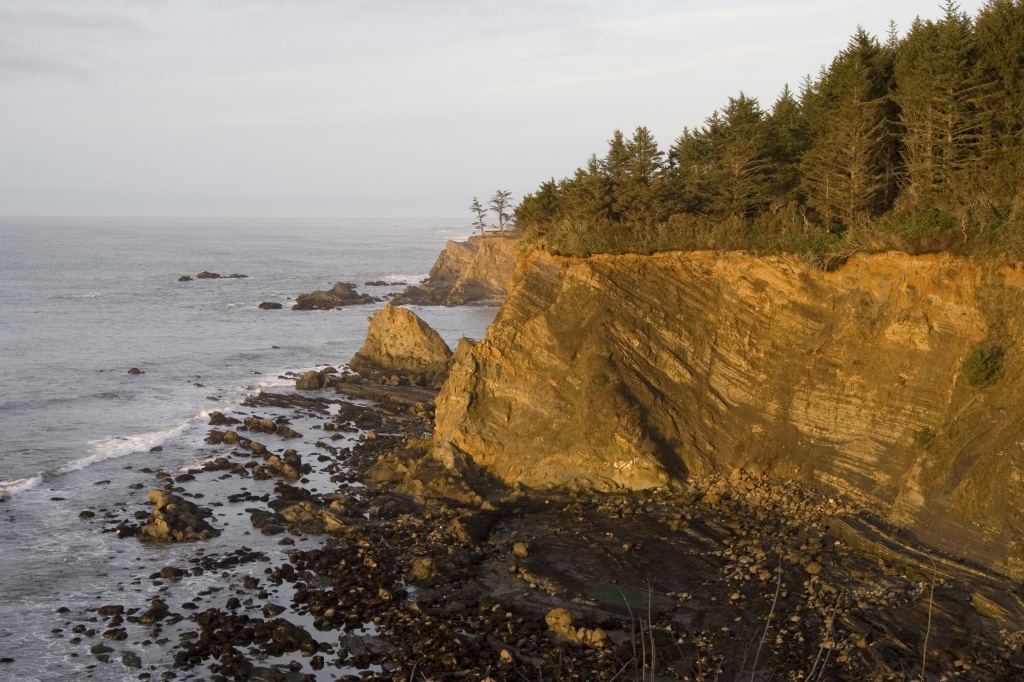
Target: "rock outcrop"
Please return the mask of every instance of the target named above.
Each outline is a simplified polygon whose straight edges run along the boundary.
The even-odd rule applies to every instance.
[[[439,380],[446,376],[452,361],[452,351],[438,334],[414,312],[388,303],[371,318],[366,341],[353,357],[349,364],[352,370],[369,379],[376,380],[383,378],[401,378],[414,385],[441,385]]]
[[[440,335],[410,310],[388,303],[372,317],[364,345],[351,360],[350,365],[353,370],[365,376],[381,374],[442,374],[448,371],[452,352]]]
[[[532,253],[521,262],[510,284],[509,298],[481,343],[459,345],[450,378],[438,398],[433,454],[453,468],[482,469],[511,485],[639,489],[669,485],[692,474],[714,474],[745,467],[811,483],[832,494],[865,505],[936,547],[1024,578],[1024,414],[1018,407],[1024,388],[1024,270],[948,256],[862,255],[827,273],[791,257],[756,257],[741,253],[698,252],[571,258]]]
[[[154,488],[149,493],[149,499],[154,507],[148,523],[141,528],[138,535],[141,540],[163,543],[204,540],[219,535],[219,531],[212,527],[206,520],[212,513],[187,500]]]
[[[311,293],[298,295],[291,310],[329,310],[344,306],[370,304],[382,300],[367,294],[360,294],[353,283],[336,282],[329,291],[318,290]]]
[[[508,281],[514,271],[518,241],[512,238],[501,236],[472,236],[465,242],[448,241],[431,270],[428,279],[418,286],[410,286],[393,298],[395,304],[433,305],[500,305],[506,296]]]

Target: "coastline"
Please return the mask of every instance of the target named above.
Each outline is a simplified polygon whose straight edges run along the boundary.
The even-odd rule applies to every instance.
[[[1024,634],[1013,627],[1024,615],[1013,581],[923,546],[850,500],[826,497],[799,483],[768,477],[762,470],[737,468],[725,476],[692,475],[684,482],[643,492],[508,488],[482,471],[457,472],[430,456],[434,392],[352,379],[314,391],[264,390],[249,397],[229,421],[212,418],[201,466],[182,472],[152,471],[157,489],[207,508],[220,535],[200,543],[169,545],[176,559],[132,581],[156,589],[154,598],[106,605],[64,616],[78,654],[137,671],[138,679],[413,679],[614,679],[630,673],[696,680],[775,674],[836,679],[891,679],[920,665],[922,648],[928,646],[930,666],[972,679],[1001,679],[1024,668]],[[151,506],[139,502],[91,521],[129,541],[151,517]]]

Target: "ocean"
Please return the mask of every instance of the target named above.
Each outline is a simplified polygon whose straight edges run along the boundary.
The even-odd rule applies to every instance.
[[[0,603],[6,615],[0,629],[0,680],[138,680],[140,671],[117,662],[99,663],[87,647],[71,645],[71,624],[104,603],[142,601],[152,587],[137,580],[150,567],[185,559],[195,547],[146,545],[79,518],[83,509],[113,516],[140,505],[154,480],[144,469],[180,471],[209,456],[202,448],[210,410],[232,413],[246,396],[266,387],[289,391],[293,382],[281,373],[346,362],[361,345],[370,316],[383,303],[325,311],[290,311],[293,297],[345,280],[378,297],[424,278],[447,239],[465,239],[470,228],[414,220],[0,218]],[[482,338],[495,308],[418,308],[413,308],[454,347],[460,337]],[[244,274],[246,278],[177,281],[203,271]],[[139,650],[149,664],[163,654],[157,649]],[[284,304],[281,310],[260,310],[263,300]],[[390,283],[385,287],[363,285],[376,279]]]

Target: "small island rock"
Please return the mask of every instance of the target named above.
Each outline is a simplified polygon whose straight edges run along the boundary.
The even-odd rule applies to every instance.
[[[329,291],[318,290],[308,294],[300,294],[296,299],[296,303],[292,306],[292,310],[328,310],[344,306],[365,304],[379,302],[380,299],[364,294],[358,293],[354,284],[337,281]]]

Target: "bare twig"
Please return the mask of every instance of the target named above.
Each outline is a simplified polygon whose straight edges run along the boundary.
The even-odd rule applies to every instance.
[[[756,674],[758,659],[770,627],[771,620],[776,607],[781,589],[782,579],[782,574],[781,555],[778,559],[778,569],[777,586],[771,607],[767,619],[764,631],[755,654],[752,666],[751,678],[751,682],[753,682]]]
[[[618,678],[635,659],[630,659],[632,660],[627,661],[623,666],[608,682],[614,682],[614,680]]]
[[[923,647],[922,658],[921,680],[924,682],[926,670],[928,641],[930,634],[934,597],[934,593],[937,575],[937,566],[933,557],[929,556],[933,567],[933,572],[930,589],[927,624]]]
[[[654,682],[656,667],[656,649],[654,636],[652,612],[652,592],[650,583],[648,580],[648,629],[650,640],[651,662],[651,682]]]
[[[844,595],[844,591],[840,591],[836,599],[833,609],[832,614],[827,621],[827,625],[824,638],[811,670],[807,676],[807,680],[815,679],[813,676],[815,672],[822,653],[825,649],[825,644],[830,638],[833,639],[833,649],[834,647],[834,624],[839,605]],[[831,653],[831,647],[826,656],[822,666],[818,673],[817,679],[820,680],[824,672]]]
[[[635,677],[639,677],[639,671],[637,667],[640,664],[637,658],[636,643],[636,638],[634,624],[635,623],[633,613],[628,601],[624,594],[621,590],[617,590],[623,599],[630,617],[630,633],[631,643],[633,650],[633,655],[632,662],[634,663]],[[641,624],[641,634],[642,632],[642,622]]]

